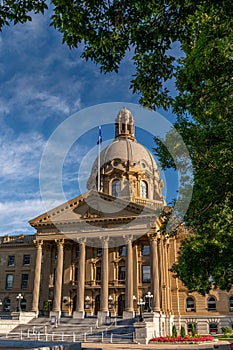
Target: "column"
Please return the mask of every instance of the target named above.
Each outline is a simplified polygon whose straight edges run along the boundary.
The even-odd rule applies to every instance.
[[[127,245],[126,254],[126,286],[125,290],[126,304],[126,308],[124,312],[123,313],[123,318],[130,318],[134,317],[133,298],[133,259],[132,240],[132,236],[130,236],[126,238]]]
[[[101,271],[101,292],[100,309],[101,311],[108,312],[108,275],[109,271],[108,266],[108,237],[104,237],[103,239],[103,243],[102,248],[103,246],[102,252]]]
[[[86,248],[85,244],[86,240],[84,239],[80,239],[79,244],[79,251],[78,270],[78,275],[77,294],[77,306],[76,310],[73,314],[73,318],[84,318],[85,313],[84,306],[84,300],[85,294],[84,296],[85,290],[85,266],[86,252]]]
[[[101,282],[100,303],[100,309],[97,316],[98,318],[98,324],[100,325],[105,323],[106,321],[106,317],[109,313],[108,308],[108,276],[109,272],[108,263],[108,237],[102,237],[103,241],[102,242],[102,250],[101,271]]]
[[[37,247],[37,251],[35,269],[34,283],[33,292],[32,311],[36,313],[38,316],[39,307],[39,303],[40,285],[41,272],[42,254],[42,248],[43,242],[42,240],[40,241],[34,241]]]
[[[151,256],[152,280],[152,294],[154,295],[153,302],[153,311],[155,312],[159,312],[160,310],[160,299],[159,290],[160,292],[159,283],[159,279],[158,260],[158,244],[157,240],[158,238],[156,234],[151,236],[150,245],[151,243]]]
[[[54,300],[53,309],[51,313],[51,315],[55,315],[59,317],[60,317],[61,311],[61,302],[62,290],[63,270],[63,260],[64,250],[63,252],[64,244],[64,240],[57,240],[57,257],[56,276],[55,287]]]

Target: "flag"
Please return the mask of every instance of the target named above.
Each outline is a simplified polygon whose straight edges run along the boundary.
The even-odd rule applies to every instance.
[[[99,126],[99,134],[97,144],[98,145],[102,143],[102,133],[101,126]]]

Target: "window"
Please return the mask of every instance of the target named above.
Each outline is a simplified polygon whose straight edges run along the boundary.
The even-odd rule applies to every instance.
[[[217,323],[210,323],[209,326],[209,333],[212,334],[216,334],[218,331],[218,327]]]
[[[188,311],[186,312],[195,311],[195,307],[194,298],[192,297],[187,297],[186,300],[186,311]]]
[[[26,307],[27,303],[25,298],[23,298],[20,303],[21,309],[22,311],[26,311]]]
[[[96,268],[96,280],[99,281],[101,280],[101,268],[102,267],[98,266]]]
[[[193,336],[193,331],[194,331],[196,335],[197,331],[197,328],[195,323],[188,323],[187,326],[187,331],[190,336],[192,334]]]
[[[30,255],[24,255],[23,260],[23,265],[26,266],[30,265]]]
[[[4,301],[4,305],[3,310],[6,312],[10,312],[11,310],[10,311],[10,306],[11,302],[9,298],[6,298]]]
[[[22,274],[21,285],[21,289],[27,289],[28,287],[28,279],[29,275],[27,274]]]
[[[233,311],[233,296],[230,296],[229,299],[229,311]]]
[[[11,274],[7,274],[6,277],[6,289],[11,289],[13,285],[13,275]]]
[[[150,255],[150,245],[144,245],[142,248],[142,255]]]
[[[207,303],[208,311],[216,311],[216,301],[214,297],[208,297]]]
[[[97,254],[96,252],[97,256],[97,257],[101,257],[102,255],[102,248],[97,248]]]
[[[8,257],[8,266],[15,266],[15,256],[11,256],[13,255],[9,256]]]
[[[146,182],[145,181],[141,181],[140,184],[140,197],[143,198],[148,198],[148,186]]]
[[[119,248],[119,256],[126,256],[126,246],[122,246],[120,247]]]
[[[112,196],[119,197],[121,192],[121,184],[119,180],[114,180],[112,183]]]
[[[144,265],[143,267],[142,265],[142,282],[145,283],[150,283],[151,281],[151,271],[150,266],[148,266]]]
[[[125,276],[126,268],[125,266],[119,266],[118,271],[118,280],[125,280]]]

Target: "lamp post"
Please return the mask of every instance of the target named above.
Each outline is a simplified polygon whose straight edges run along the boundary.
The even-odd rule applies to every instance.
[[[153,294],[149,291],[148,292],[145,296],[147,299],[148,297],[148,312],[151,312],[151,299],[153,298]]]
[[[91,299],[89,298],[91,297],[87,296],[85,298],[86,305],[85,303],[85,309],[89,309],[90,307],[89,303]]]
[[[16,298],[18,301],[18,311],[21,312],[22,311],[21,308],[21,301],[23,298],[23,296],[21,294],[20,292]]]
[[[139,322],[143,322],[142,309],[142,308],[145,304],[145,303],[141,297],[139,301],[137,304],[140,308]]]
[[[135,303],[134,303],[137,299],[135,295],[133,295],[133,305],[135,305]],[[134,307],[134,317],[136,317],[136,311]]]

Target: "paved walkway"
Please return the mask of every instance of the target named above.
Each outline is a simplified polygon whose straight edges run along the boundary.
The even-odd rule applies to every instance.
[[[200,350],[198,349],[207,350],[217,349],[222,350],[230,350],[230,343],[226,341],[221,341],[223,342],[216,342],[205,344],[166,344],[154,344],[115,344],[93,343],[82,343],[82,349],[86,349],[115,350],[161,350],[165,350],[169,349],[174,350]]]

